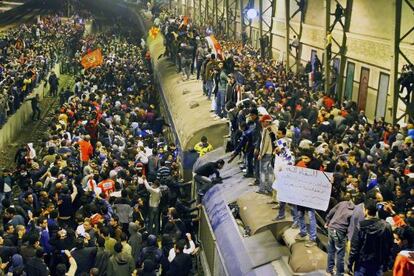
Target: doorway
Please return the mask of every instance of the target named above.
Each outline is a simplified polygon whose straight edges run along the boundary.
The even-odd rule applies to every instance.
[[[369,79],[370,70],[368,68],[362,67],[361,70],[359,87],[358,100],[358,110],[363,110],[365,111],[366,106],[368,89]]]
[[[353,90],[354,77],[355,69],[355,64],[351,62],[348,62],[347,67],[345,85],[345,91],[344,95],[345,99],[350,100],[352,100]]]
[[[390,78],[388,74],[381,72],[380,74],[378,92],[376,108],[376,118],[378,119],[382,117],[385,117],[386,111],[387,98],[388,94],[389,84],[389,80]]]

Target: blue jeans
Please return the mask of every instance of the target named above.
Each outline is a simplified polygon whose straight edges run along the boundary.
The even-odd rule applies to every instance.
[[[225,115],[225,91],[223,90],[219,90],[217,91],[216,100],[216,115],[220,117],[224,117]]]
[[[214,85],[213,80],[206,80],[206,86],[208,99],[210,100],[211,98],[213,87]]]
[[[259,162],[260,170],[260,179],[259,190],[262,192],[272,192],[272,175],[273,171],[271,166],[272,156],[271,154],[265,154]]]
[[[247,172],[246,173],[250,175],[253,175],[253,168],[254,170],[253,162],[254,154],[253,150],[248,150],[245,154],[245,163],[247,168]]]
[[[294,223],[298,223],[298,214],[297,205],[292,205],[291,203],[291,213]],[[286,203],[284,202],[279,202],[279,212],[278,217],[285,217]]]
[[[310,240],[312,241],[316,241],[317,237],[317,228],[315,214],[315,210],[313,209],[306,208],[306,210],[302,209],[305,207],[301,207],[303,208],[298,209],[298,220],[300,231],[300,235],[304,237],[307,233],[307,227],[305,221],[305,213],[307,210],[309,217],[309,232]]]
[[[383,274],[383,267],[382,265],[374,264],[362,263],[358,263],[360,264],[355,264],[355,269],[354,276],[382,276]]]
[[[327,272],[332,273],[334,269],[335,265],[335,256],[336,258],[336,275],[341,276],[344,274],[344,264],[345,248],[347,237],[345,231],[338,231],[333,229],[328,228],[328,242],[327,251],[328,255],[327,264]]]

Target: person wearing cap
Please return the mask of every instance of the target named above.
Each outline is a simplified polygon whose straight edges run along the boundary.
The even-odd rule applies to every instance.
[[[276,127],[272,122],[272,118],[269,114],[264,114],[260,119],[260,121],[263,131],[262,131],[260,147],[258,156],[260,171],[260,177],[259,188],[258,193],[266,194],[272,192],[272,165],[271,167],[272,156],[276,143],[276,139],[277,131]]]

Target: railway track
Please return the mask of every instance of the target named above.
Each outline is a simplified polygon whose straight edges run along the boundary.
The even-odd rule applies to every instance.
[[[40,121],[29,121],[16,139],[0,152],[0,168],[8,168],[13,169],[15,168],[14,159],[15,154],[18,148],[23,145],[32,142],[33,142],[38,155],[44,147],[42,147],[43,141],[47,136],[49,127],[54,117],[56,111],[59,107],[59,97],[51,97],[47,96],[40,102],[41,116]],[[60,75],[60,87],[72,86],[74,83],[74,77],[67,75]],[[48,95],[48,89],[44,90],[45,95]]]

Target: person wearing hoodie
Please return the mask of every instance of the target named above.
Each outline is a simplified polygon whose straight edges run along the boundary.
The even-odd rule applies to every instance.
[[[109,250],[105,249],[105,240],[103,237],[99,236],[97,239],[97,244],[98,246],[96,255],[95,259],[94,268],[97,268],[99,273],[98,272],[98,276],[106,276],[107,274],[107,268],[109,260],[111,256],[111,254]]]
[[[400,133],[399,133],[394,137],[396,137],[396,141],[393,142],[391,146],[391,149],[395,147],[397,147],[399,151],[403,149],[404,141],[404,135]]]
[[[130,235],[128,241],[129,246],[130,245],[132,250],[131,251],[133,259],[134,257],[134,262],[137,263],[139,259],[142,246],[142,236],[140,232],[139,231],[139,226],[137,223],[131,222],[128,229]]]
[[[355,207],[354,203],[348,198],[348,200],[340,202],[333,208],[331,210],[326,217],[326,222],[325,226],[328,230],[328,246],[327,251],[328,255],[327,264],[327,273],[333,275],[335,264],[335,256],[336,258],[336,275],[344,275],[344,264],[345,248],[347,237],[348,229],[350,224],[350,220],[353,214]]]
[[[13,275],[20,275],[25,276],[26,274],[24,271],[24,265],[23,258],[22,256],[18,254],[14,254],[12,257],[8,271],[10,273]]]
[[[355,271],[353,276],[374,275],[383,275],[383,268],[388,262],[391,255],[391,251],[393,243],[393,235],[391,227],[387,222],[376,217],[377,211],[377,207],[374,200],[367,200],[364,205],[365,218],[362,222],[361,220],[359,229],[356,229],[352,237],[351,244],[348,267],[349,272]]]
[[[122,252],[122,244],[119,242],[117,242],[114,247],[115,254],[109,259],[107,270],[107,275],[128,276],[130,276],[133,272],[135,268],[134,260],[131,256],[127,254]]]
[[[147,241],[147,246],[144,247],[141,252],[138,264],[143,264],[145,260],[149,259],[154,262],[154,263],[158,269],[159,266],[161,261],[162,255],[162,251],[158,248],[157,243],[157,237],[154,235],[149,235]]]

